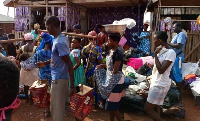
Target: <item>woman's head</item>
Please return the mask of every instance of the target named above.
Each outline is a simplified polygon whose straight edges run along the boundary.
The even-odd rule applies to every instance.
[[[105,27],[100,24],[97,25],[97,26],[100,30],[102,32],[106,32],[105,29]]]
[[[167,34],[165,31],[159,31],[157,32],[156,32],[153,38],[153,40],[155,47],[159,47],[158,46],[167,44],[168,35]]]
[[[149,24],[145,24],[147,23],[143,24],[143,28],[146,32],[147,31]]]
[[[80,33],[81,26],[78,24],[77,24],[73,26],[73,31],[76,33]]]
[[[108,46],[111,48],[115,47],[113,46],[118,46],[119,40],[120,42],[121,37],[120,33],[111,33],[109,34],[108,35]]]
[[[94,31],[91,31],[87,34],[91,36],[96,36],[97,38],[97,33],[93,30]],[[90,42],[94,40],[93,38],[89,38],[89,40]]]
[[[72,40],[72,44],[71,45],[73,49],[78,49],[80,47],[81,39],[82,38],[73,38]]]
[[[34,37],[35,36],[31,33],[28,33],[24,35],[25,42],[26,41],[33,41]]]

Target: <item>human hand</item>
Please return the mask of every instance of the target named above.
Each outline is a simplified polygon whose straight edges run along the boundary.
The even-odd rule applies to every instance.
[[[154,52],[155,55],[157,55],[160,51],[162,48],[161,44],[160,46],[158,46]]]
[[[97,69],[103,68],[102,67],[101,63],[100,65],[97,65],[96,68]]]
[[[73,95],[76,91],[74,86],[72,87],[70,87],[70,97],[73,96]]]
[[[37,62],[36,65],[38,68],[42,68],[42,67],[46,66],[45,62]]]

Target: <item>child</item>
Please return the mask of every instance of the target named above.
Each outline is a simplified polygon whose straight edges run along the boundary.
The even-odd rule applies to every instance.
[[[35,66],[33,57],[32,57],[28,54],[26,53],[22,53],[24,54],[21,54],[19,58],[21,62],[20,63],[21,67],[20,76],[20,83],[23,84],[24,84],[24,90],[26,101],[27,104],[30,100],[30,104],[32,103],[32,99],[30,98],[29,100],[28,92],[29,88],[33,83],[35,81],[38,79],[38,70]]]
[[[72,50],[70,54],[70,58],[73,64],[74,73],[74,77],[75,83],[74,81],[74,86],[78,86],[81,82],[82,84],[84,74],[84,70],[81,64],[80,56],[80,52],[79,47],[80,49],[81,38],[75,38],[72,40],[72,44],[71,45],[73,50]],[[83,84],[86,84],[86,82],[85,80]]]
[[[124,77],[122,73],[123,59],[123,49],[120,47],[118,47],[118,43],[119,43],[121,37],[119,33],[113,33],[108,35],[108,45],[110,48],[111,49],[106,57],[106,64],[102,64],[98,65],[95,71],[95,79],[100,93],[103,98],[106,99],[105,109],[109,111],[110,115],[110,121],[114,121],[114,117],[116,117],[118,121],[122,121],[122,119],[118,110],[120,103],[120,102],[122,98],[125,94],[124,87]],[[103,68],[107,68],[107,72],[105,69]]]
[[[20,105],[20,100],[16,98],[19,90],[19,71],[16,65],[11,61],[5,58],[3,60],[1,57],[0,62],[0,97],[0,112],[1,116],[0,117],[0,121],[4,120],[9,121],[11,121],[11,118],[13,110],[11,109],[16,108]],[[5,115],[5,117],[2,116]]]

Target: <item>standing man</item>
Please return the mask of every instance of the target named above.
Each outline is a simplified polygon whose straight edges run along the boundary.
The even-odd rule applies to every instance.
[[[184,55],[183,51],[186,43],[186,39],[187,39],[186,35],[183,31],[182,33],[182,27],[180,23],[175,23],[177,24],[174,24],[173,28],[175,33],[177,33],[173,38],[171,42],[168,42],[169,46],[171,46],[171,47],[176,53],[176,59],[172,68],[170,78],[171,76],[171,79],[175,81],[177,86],[178,86],[178,89],[180,93],[180,98],[181,96],[181,90],[182,76],[181,71],[182,73],[182,64],[184,59]]]
[[[68,40],[61,32],[59,19],[55,16],[51,16],[46,22],[47,29],[50,34],[54,36],[55,39],[54,40],[52,48],[51,67],[52,82],[51,89],[51,110],[53,121],[64,121],[65,103],[67,99],[68,85],[69,80],[70,78],[71,85],[70,89],[71,93],[70,93],[71,95],[74,91],[74,74],[73,65],[71,61],[69,56],[70,52],[69,49]]]

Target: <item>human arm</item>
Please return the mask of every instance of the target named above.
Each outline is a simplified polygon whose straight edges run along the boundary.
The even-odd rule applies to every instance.
[[[185,44],[186,40],[186,35],[182,32],[178,34],[173,38],[176,39],[176,43],[174,43],[168,42],[168,45],[174,48],[178,49],[183,48],[181,47]]]
[[[106,64],[99,64],[101,65],[97,65],[96,68],[97,69],[101,68],[105,68],[106,70]]]
[[[74,84],[74,72],[73,65],[69,56],[70,55],[66,55],[62,57],[62,58],[67,65],[70,78],[70,81],[71,85],[75,85]],[[70,86],[72,87],[74,86]]]
[[[122,61],[115,61],[113,70],[113,74],[117,74],[118,73],[121,62]]]
[[[174,55],[167,55],[165,60],[164,60],[162,64],[160,62],[157,55],[160,51],[162,48],[162,46],[158,46],[160,47],[157,47],[154,53],[155,53],[155,61],[156,67],[159,73],[159,74],[163,74],[171,64],[173,59],[172,59],[173,57],[175,61],[175,59]]]
[[[74,67],[73,68],[75,71],[81,64],[81,63],[78,57],[74,57],[76,63]]]

